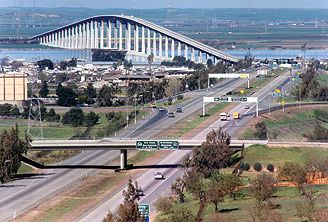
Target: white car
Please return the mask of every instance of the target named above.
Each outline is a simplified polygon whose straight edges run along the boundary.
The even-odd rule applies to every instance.
[[[164,179],[164,175],[162,171],[156,171],[154,174],[154,179]]]

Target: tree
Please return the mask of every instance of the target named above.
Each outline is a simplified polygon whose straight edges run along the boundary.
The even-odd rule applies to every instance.
[[[298,187],[299,191],[299,192],[304,194],[305,190],[303,185],[306,183],[306,179],[307,173],[306,169],[297,163],[287,162],[279,169],[278,173],[278,177],[281,179],[286,179],[292,181]]]
[[[257,124],[256,122],[255,129],[256,130],[255,133],[256,138],[263,139],[261,140],[267,139],[267,130],[266,126],[264,122],[258,122]]]
[[[199,200],[199,208],[196,216],[195,221],[202,221],[202,215],[207,203],[206,194],[206,186],[204,178],[204,175],[196,170],[196,168],[193,168],[186,172],[184,176],[184,178],[186,186],[186,190]]]
[[[12,107],[12,105],[6,103],[2,105],[0,105],[0,116],[10,116]]]
[[[131,71],[130,70],[133,66],[133,64],[131,60],[127,61],[129,60],[124,60],[123,65],[127,73],[129,72],[127,71]]]
[[[84,114],[82,110],[78,108],[73,108],[71,109],[63,115],[62,122],[64,124],[68,124],[73,126],[74,127],[82,126],[84,122]]]
[[[39,92],[40,97],[42,98],[46,98],[48,96],[49,92],[48,85],[46,81],[43,81],[41,87],[41,88]]]
[[[59,84],[56,90],[57,98],[58,96],[57,105],[62,106],[67,106],[65,107],[74,106],[76,105],[76,95],[72,88],[61,86],[63,85]]]
[[[89,104],[93,104],[94,102],[94,98],[98,97],[97,96],[96,90],[93,85],[92,83],[88,83],[87,87],[88,88],[84,90],[84,95],[88,96],[87,97],[87,103]]]
[[[275,181],[272,176],[268,174],[262,173],[257,176],[256,179],[252,180],[249,190],[251,196],[256,199],[257,203],[257,206],[260,207],[262,206],[264,202],[271,203],[270,200],[274,192],[274,187]]]
[[[194,148],[192,152],[192,157],[188,163],[187,167],[191,167],[196,169],[196,171],[201,173],[206,177],[204,178],[210,177],[212,173],[217,172],[219,169],[227,166],[229,162],[232,152],[229,146],[230,142],[230,136],[226,133],[221,128],[216,131],[212,130],[206,137],[206,141],[202,143],[201,147]]]
[[[44,59],[44,60],[37,61],[37,66],[38,66],[40,70],[44,70],[46,67],[50,70],[53,70],[54,66],[52,61],[48,59]]]
[[[99,106],[112,106],[114,98],[116,98],[115,94],[118,92],[118,89],[114,86],[103,85],[99,92],[98,91],[97,100]]]
[[[152,53],[149,55],[148,55],[147,59],[149,67],[150,73],[150,77],[152,74],[152,66],[151,68],[154,58],[154,54]]]
[[[218,205],[219,203],[224,201],[224,198],[226,195],[234,193],[238,187],[242,185],[241,181],[239,177],[233,174],[216,174],[211,177],[209,181],[206,193],[208,202],[213,204],[215,208],[215,212],[218,212]]]
[[[167,197],[168,196],[164,197],[159,197],[156,201],[154,205],[155,205],[157,211],[161,211],[160,212],[167,215],[170,214],[174,203],[174,199],[171,197]]]
[[[212,59],[208,59],[207,61],[207,65],[208,69],[211,69],[213,66],[213,60]]]
[[[47,114],[45,118],[46,121],[53,122],[59,122],[60,120],[60,116],[58,113],[57,115],[55,111],[52,107]]]
[[[171,189],[177,196],[178,194],[179,200],[180,203],[184,203],[185,201],[185,197],[184,193],[185,187],[185,180],[181,178],[179,178],[171,185]]]
[[[96,125],[100,118],[99,115],[98,115],[92,111],[91,112],[85,115],[84,120],[84,125],[87,127],[92,127],[92,126]]]
[[[16,105],[12,107],[10,111],[11,116],[13,116],[17,117],[21,115],[18,107],[16,106],[18,105]]]
[[[190,209],[186,206],[182,205],[179,205],[175,207],[174,208],[169,216],[169,221],[172,222],[189,222],[194,221],[194,217]]]
[[[21,163],[20,159],[20,155],[27,152],[28,148],[30,147],[28,138],[26,136],[24,140],[19,138],[19,131],[17,125],[9,131],[5,130],[0,133],[0,180],[2,183],[13,178],[15,174],[16,175]]]
[[[118,212],[118,216],[116,220],[118,222],[128,222],[126,221],[133,222],[143,222],[144,220],[143,216],[139,213],[137,200],[139,200],[139,195],[138,197],[137,191],[139,188],[137,183],[136,181],[133,185],[131,177],[129,178],[127,191],[123,191],[124,200],[123,204],[120,204]]]

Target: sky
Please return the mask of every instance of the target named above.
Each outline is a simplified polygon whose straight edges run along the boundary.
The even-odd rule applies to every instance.
[[[328,0],[0,0],[0,7],[22,6],[37,7],[76,7],[99,8],[138,8],[142,9],[176,7],[174,8],[328,8]]]

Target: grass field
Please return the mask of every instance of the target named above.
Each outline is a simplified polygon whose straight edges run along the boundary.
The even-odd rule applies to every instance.
[[[204,121],[211,116],[217,113],[224,108],[230,104],[228,103],[219,103],[212,107],[206,112],[207,116],[203,117],[199,116],[197,116],[190,121],[189,121],[187,125],[179,130],[175,135],[175,138],[178,138],[190,131],[198,126]]]
[[[270,163],[277,167],[281,166],[287,161],[293,162],[301,164],[306,164],[307,157],[314,156],[324,156],[328,158],[328,151],[320,148],[296,148],[298,147],[292,148],[270,148],[266,146],[258,145],[254,145],[246,148],[245,153],[245,157],[244,162],[249,163],[252,165],[257,162],[259,162],[263,165],[266,165]]]
[[[307,157],[312,155],[319,156],[324,156],[328,158],[328,150],[324,150],[319,148],[269,148],[265,146],[256,145],[246,148],[244,163],[245,162],[252,164],[259,161],[263,165],[271,163],[278,167],[284,164],[284,162],[289,161],[305,165]],[[244,188],[238,192],[236,200],[234,200],[228,196],[225,197],[224,202],[219,204],[219,214],[215,213],[213,205],[208,204],[204,212],[204,222],[220,221],[218,218],[224,219],[224,221],[236,221],[251,222],[250,209],[255,203],[254,199],[249,196],[247,188]],[[277,212],[281,214],[283,218],[283,221],[292,222],[300,221],[297,216],[296,207],[295,209],[296,204],[304,202],[297,188],[285,187],[278,187],[272,199],[273,203],[278,205]],[[318,186],[314,186],[314,191],[316,196],[324,195],[317,199],[316,206],[320,208],[328,208],[328,203],[326,200],[328,193],[328,185],[322,185]],[[195,216],[198,210],[199,201],[190,194],[186,192],[186,203],[182,204],[188,206],[186,207],[191,210]],[[241,176],[245,184],[247,184],[249,180],[255,177],[259,173],[250,171],[251,172],[244,172]],[[155,221],[156,221],[167,216],[159,214]],[[222,170],[227,173],[231,173],[231,168]],[[179,202],[175,205],[181,205]]]
[[[236,201],[229,197],[225,197],[224,202],[219,205],[219,213],[215,213],[213,205],[207,205],[207,206],[204,212],[204,222],[210,222],[221,221],[217,218],[223,219],[230,222],[240,221],[245,222],[253,222],[250,213],[250,208],[254,206],[255,202],[249,195],[248,197],[247,189],[242,189],[237,195]],[[297,188],[283,187],[277,188],[273,198],[272,199],[273,203],[278,206],[277,212],[281,214],[283,218],[283,221],[290,222],[299,222],[300,220],[297,216],[296,207],[295,209],[296,204],[304,202],[302,198],[299,194]],[[189,194],[186,194],[186,203],[178,203],[179,206],[184,205],[192,211],[195,216],[198,210],[199,201]],[[328,195],[328,185],[322,185],[320,186],[315,186],[314,191],[316,195]],[[317,207],[324,208],[328,207],[327,201],[323,198],[317,200]],[[162,215],[158,215],[155,221],[159,221],[159,219],[167,217]]]

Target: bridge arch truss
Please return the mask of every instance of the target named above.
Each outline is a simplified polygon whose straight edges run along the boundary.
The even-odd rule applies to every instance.
[[[117,15],[102,15],[88,18],[32,37],[38,40],[40,44],[52,47],[71,49],[105,49],[125,51],[129,54],[145,56],[153,54],[155,58],[162,59],[171,59],[177,56],[182,56],[195,62],[206,62],[209,58],[215,61],[221,60],[232,63],[236,63],[238,59],[219,50],[155,24],[142,19],[131,16]]]

